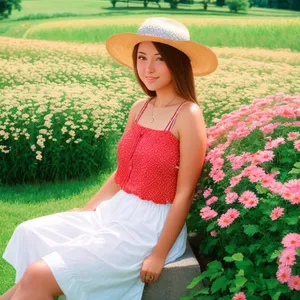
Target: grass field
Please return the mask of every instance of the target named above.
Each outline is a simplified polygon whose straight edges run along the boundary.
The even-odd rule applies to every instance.
[[[72,89],[82,95],[88,88],[100,89],[97,95],[100,101],[109,98],[122,104],[125,113],[119,116],[120,124],[124,125],[130,104],[143,95],[135,83],[133,74],[123,67],[118,65],[107,55],[103,42],[110,34],[122,31],[135,31],[145,17],[157,15],[171,16],[185,23],[190,29],[192,38],[209,46],[217,53],[219,64],[217,71],[206,77],[196,79],[196,87],[199,101],[202,105],[207,125],[212,126],[215,119],[226,113],[236,109],[241,105],[249,103],[253,99],[279,92],[290,94],[300,93],[300,45],[296,38],[300,29],[299,13],[280,10],[272,10],[252,8],[247,15],[241,13],[236,16],[228,12],[227,8],[216,8],[210,4],[208,11],[199,10],[202,6],[198,5],[198,11],[189,6],[181,6],[178,11],[167,10],[167,5],[163,3],[163,9],[158,11],[152,3],[147,11],[141,6],[129,11],[123,3],[117,3],[117,9],[113,10],[109,1],[29,1],[23,0],[23,11],[14,13],[10,20],[0,21],[0,99],[17,99],[21,102],[36,95],[38,88],[42,91],[40,96],[56,100],[58,91]],[[36,217],[82,206],[93,196],[113,170],[114,166],[107,170],[99,170],[99,175],[85,180],[52,184],[8,186],[0,186],[0,208],[1,212],[0,253],[2,253],[14,229],[20,222]],[[14,283],[14,269],[0,259],[0,295]],[[32,20],[40,14],[46,14],[50,17],[57,13],[76,14],[72,17]],[[52,91],[43,92],[43,86],[52,86]],[[17,20],[21,18],[30,20]]]

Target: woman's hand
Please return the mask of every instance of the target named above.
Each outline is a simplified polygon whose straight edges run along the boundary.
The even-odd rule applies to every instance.
[[[158,279],[163,269],[165,261],[165,259],[159,256],[152,253],[144,259],[140,273],[140,277],[142,282],[147,283],[155,283]]]
[[[73,209],[66,211],[69,212],[81,212],[88,211],[92,211],[94,210],[83,208],[73,208]]]

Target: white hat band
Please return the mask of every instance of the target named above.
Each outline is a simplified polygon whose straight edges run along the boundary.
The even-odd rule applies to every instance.
[[[172,20],[169,20],[165,18],[148,18],[142,25],[138,30],[137,33],[139,34],[157,36],[162,38],[166,38],[174,40],[185,41],[189,40],[190,39],[190,35],[188,30],[184,25]],[[160,23],[162,24],[157,24]],[[177,26],[180,25],[182,26]]]

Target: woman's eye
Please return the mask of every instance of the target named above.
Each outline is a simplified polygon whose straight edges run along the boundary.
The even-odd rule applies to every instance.
[[[157,60],[163,61],[165,60],[161,57],[160,57],[156,59],[159,59]]]
[[[138,56],[138,59],[142,59],[140,58],[144,59],[146,57],[142,56]]]

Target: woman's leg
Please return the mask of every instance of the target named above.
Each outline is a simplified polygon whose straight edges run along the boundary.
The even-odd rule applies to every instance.
[[[5,293],[1,296],[0,295],[0,300],[10,300],[16,291],[19,285],[19,282],[11,288]]]
[[[18,287],[11,299],[12,300],[41,300],[39,299],[48,300],[53,300],[53,297],[59,295],[63,295],[63,293],[56,281],[51,271],[46,263],[42,260],[38,260],[30,265],[26,270],[22,278],[19,283]]]

